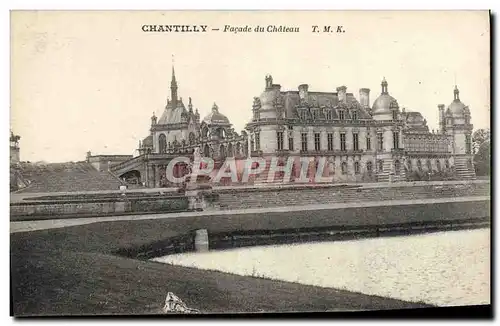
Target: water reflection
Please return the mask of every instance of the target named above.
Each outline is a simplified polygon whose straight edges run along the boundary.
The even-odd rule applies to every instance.
[[[253,247],[222,251],[173,255],[154,259],[160,262],[220,271],[243,275],[252,275],[325,287],[339,288],[362,293],[378,295],[411,301],[429,303],[443,306],[450,305],[490,304],[490,229],[480,229],[478,230],[452,231],[412,236],[289,245]]]

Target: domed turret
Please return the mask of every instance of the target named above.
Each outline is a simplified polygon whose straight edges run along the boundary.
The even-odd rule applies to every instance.
[[[459,91],[456,85],[455,84],[454,94],[454,98],[453,102],[449,105],[446,111],[447,114],[452,116],[455,117],[463,117],[466,108],[465,104],[462,103],[459,98]]]
[[[392,110],[397,109],[398,107],[397,100],[388,93],[388,84],[384,76],[384,78],[381,84],[382,90],[381,95],[374,101],[372,109],[372,116],[387,115],[387,119],[391,119],[392,115]]]
[[[206,116],[203,120],[203,121],[209,125],[229,125],[230,123],[227,117],[221,113],[219,112],[218,107],[216,103],[214,103],[212,108],[212,112]]]

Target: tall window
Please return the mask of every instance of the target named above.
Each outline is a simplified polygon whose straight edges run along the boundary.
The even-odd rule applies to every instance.
[[[308,141],[307,133],[302,133],[301,136],[301,150],[303,151],[307,151],[308,149],[307,139]]]
[[[345,162],[342,162],[341,167],[342,174],[345,174],[343,175],[347,174],[347,162],[343,161]]]
[[[316,120],[318,116],[318,113],[316,109],[312,111],[313,119]]]
[[[378,146],[378,150],[382,151],[383,149],[383,133],[377,133],[377,140]]]
[[[328,133],[327,137],[328,143],[328,151],[333,151],[334,149],[333,137],[333,133]]]
[[[398,160],[397,159],[394,163],[394,165],[395,175],[399,175],[400,173],[400,161]]]
[[[466,135],[466,154],[471,154],[472,152],[472,146],[471,137],[470,135]]]
[[[422,164],[420,159],[418,160],[417,161],[417,169],[420,171],[422,171]]]
[[[314,135],[315,149],[316,151],[320,151],[321,148],[320,143],[320,133],[315,133]]]
[[[283,137],[283,133],[282,131],[278,131],[277,134],[277,144],[278,150],[283,150],[284,145],[283,141],[284,143]]]
[[[255,150],[258,150],[256,151],[260,150],[260,133],[255,133]]]
[[[166,153],[166,147],[167,145],[166,138],[165,134],[160,134],[159,137],[159,148],[158,152],[162,154],[165,153]]]
[[[340,145],[341,151],[346,151],[346,135],[345,133],[341,133],[340,136]]]
[[[352,120],[358,120],[358,114],[357,110],[353,110],[352,113]]]
[[[440,173],[441,169],[441,164],[439,158],[436,162],[438,172],[439,171]]]
[[[354,151],[358,151],[359,150],[359,146],[358,135],[357,133],[353,133],[353,149]]]
[[[326,113],[327,120],[331,120],[333,119],[333,115],[331,110],[327,110]]]
[[[368,136],[366,138],[366,147],[367,151],[371,150],[371,138],[372,137]]]
[[[432,170],[431,163],[430,159],[429,161],[428,159],[426,163],[427,165],[427,170],[430,171]]]
[[[359,174],[360,172],[360,166],[359,162],[355,161],[357,162],[354,162],[354,170],[355,174]]]
[[[449,169],[450,166],[449,161],[447,158],[445,161],[445,168],[448,169]]]
[[[340,120],[344,120],[345,116],[344,115],[344,110],[339,110],[339,118]]]
[[[294,151],[294,141],[293,137],[290,136],[292,136],[291,133],[288,139],[289,145],[288,143],[288,148],[290,151]]]
[[[399,133],[398,131],[394,131],[393,134],[393,147],[394,149],[398,149],[399,147]]]
[[[397,110],[393,110],[392,113],[392,120],[398,120],[398,114]]]

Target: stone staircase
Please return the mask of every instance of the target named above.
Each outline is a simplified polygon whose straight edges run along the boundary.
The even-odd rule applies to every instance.
[[[69,162],[67,163],[50,163],[46,164],[28,163],[19,163],[16,169],[21,174],[24,179],[29,181],[29,186],[19,191],[25,193],[71,192],[78,191],[111,190],[117,190],[123,183],[111,173],[105,171],[101,172],[94,168],[90,163],[84,162]]]
[[[475,180],[476,178],[475,171],[473,165],[469,168],[467,158],[463,157],[456,157],[455,160],[455,169],[458,181],[459,180]]]
[[[433,186],[429,185],[403,187],[366,188],[356,187],[323,187],[304,189],[280,189],[252,191],[235,191],[219,193],[219,204],[221,209],[238,209],[280,207],[342,203],[372,201],[397,200],[426,199],[433,198],[449,198],[463,196],[490,196],[490,183],[478,183],[480,184],[452,185]]]
[[[393,173],[393,163],[392,159],[384,159],[383,164],[383,171],[381,172],[377,172],[377,181],[380,182],[398,182],[405,181],[406,177],[403,162],[400,161],[400,165],[399,174],[397,175]]]

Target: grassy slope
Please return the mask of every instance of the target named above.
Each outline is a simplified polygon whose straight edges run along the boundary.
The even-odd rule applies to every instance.
[[[219,216],[159,220],[123,221],[91,224],[50,230],[11,234],[11,264],[13,288],[14,315],[74,314],[159,313],[168,290],[174,292],[191,307],[207,312],[308,311],[409,308],[426,306],[392,299],[278,281],[232,275],[218,272],[200,270],[145,261],[139,261],[115,256],[111,253],[121,247],[138,245],[160,240],[198,228],[204,227],[213,232],[262,227],[276,228],[285,224],[301,226],[304,219],[271,219],[265,215],[241,217]],[[305,218],[310,223],[314,215]]]

